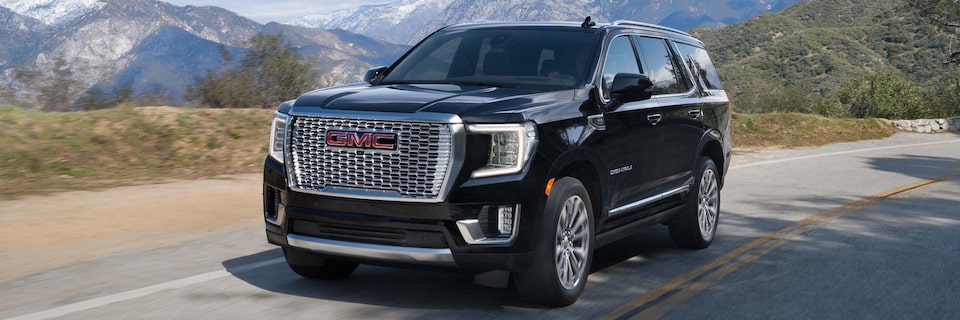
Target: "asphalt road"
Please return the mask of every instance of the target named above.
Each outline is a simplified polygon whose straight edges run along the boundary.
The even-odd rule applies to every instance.
[[[767,151],[737,157],[722,193],[721,218],[718,237],[710,248],[697,251],[674,249],[665,228],[657,227],[598,251],[586,291],[576,304],[563,309],[544,309],[518,302],[510,290],[475,286],[470,275],[451,272],[432,272],[362,266],[346,281],[330,282],[301,279],[285,267],[278,249],[266,244],[261,226],[220,233],[181,245],[110,255],[59,269],[41,272],[0,283],[0,318],[29,319],[238,319],[271,318],[281,319],[562,318],[708,318],[733,319],[807,318],[824,319],[956,319],[960,314],[960,134],[923,135],[901,134],[889,139],[840,144],[813,149]]]

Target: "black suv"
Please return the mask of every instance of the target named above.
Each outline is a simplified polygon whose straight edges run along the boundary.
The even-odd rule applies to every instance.
[[[446,27],[430,35],[389,67],[370,69],[363,83],[320,89],[278,106],[264,169],[264,207],[268,242],[280,245],[291,269],[304,277],[330,279],[347,277],[360,263],[396,266],[456,266],[506,285],[509,274],[522,298],[551,307],[573,304],[587,283],[593,250],[653,224],[667,223],[673,243],[683,248],[706,248],[716,236],[721,190],[731,154],[730,105],[702,42],[681,31],[627,20],[598,25],[588,20],[583,23],[536,22],[463,24]]]

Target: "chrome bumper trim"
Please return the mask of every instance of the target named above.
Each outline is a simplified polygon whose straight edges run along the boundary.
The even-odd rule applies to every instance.
[[[419,248],[356,243],[325,239],[293,234],[287,234],[287,241],[290,246],[311,250],[320,253],[362,259],[369,259],[388,262],[427,264],[441,266],[456,266],[451,251],[447,249]]]
[[[511,235],[507,238],[488,238],[483,232],[478,219],[460,220],[456,222],[458,229],[466,242],[471,245],[508,244],[513,242],[516,238],[519,230],[520,206],[517,204],[515,214],[513,219],[513,223]]]

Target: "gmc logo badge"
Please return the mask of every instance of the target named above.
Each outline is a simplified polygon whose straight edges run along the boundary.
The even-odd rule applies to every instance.
[[[396,150],[397,139],[397,135],[393,133],[361,132],[349,131],[327,130],[325,139],[327,146],[350,148],[385,150]]]

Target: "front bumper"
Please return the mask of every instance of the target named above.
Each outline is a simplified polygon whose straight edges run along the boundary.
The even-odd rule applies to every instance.
[[[440,203],[410,203],[342,198],[295,192],[287,188],[283,165],[267,158],[264,170],[264,209],[268,242],[278,245],[306,250],[320,254],[361,263],[394,266],[416,266],[455,267],[479,271],[490,270],[525,270],[534,262],[533,238],[530,233],[539,217],[532,213],[539,212],[545,197],[527,194],[520,190],[540,190],[528,187],[524,179],[473,181],[454,189],[447,201]],[[483,213],[504,205],[522,208],[524,215],[515,217],[514,234],[506,241],[502,238],[485,241],[476,226],[490,223]]]
[[[286,238],[288,246],[311,250],[318,253],[343,256],[358,259],[369,259],[383,261],[391,261],[400,263],[445,266],[457,266],[450,249],[430,248],[403,247],[340,241],[293,234],[288,234]]]

